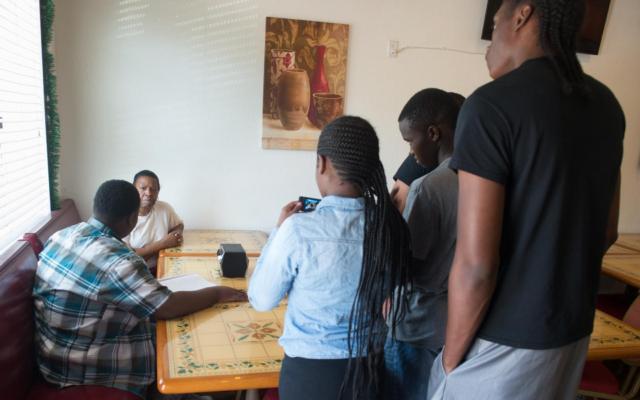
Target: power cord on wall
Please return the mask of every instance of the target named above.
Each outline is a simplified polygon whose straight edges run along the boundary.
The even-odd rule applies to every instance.
[[[484,55],[484,52],[471,51],[460,49],[451,48],[444,46],[407,46],[399,47],[399,40],[389,40],[388,45],[387,52],[389,57],[396,57],[400,53],[407,50],[426,50],[443,51],[454,52],[463,54],[476,55]]]
[[[415,50],[413,49],[427,50],[446,51],[453,52],[475,55],[485,55],[485,52],[480,52],[470,51],[452,48],[450,48],[443,46],[439,47],[421,46],[405,46],[397,49],[397,54],[406,50]]]

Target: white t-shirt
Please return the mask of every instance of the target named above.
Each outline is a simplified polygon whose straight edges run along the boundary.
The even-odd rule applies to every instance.
[[[147,216],[138,216],[138,220],[135,227],[128,236],[122,240],[133,248],[141,248],[148,244],[161,239],[166,236],[170,230],[183,222],[180,218],[168,203],[161,201],[157,201]]]

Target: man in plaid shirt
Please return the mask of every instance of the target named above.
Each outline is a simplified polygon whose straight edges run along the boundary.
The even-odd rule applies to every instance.
[[[246,301],[246,294],[227,287],[212,287],[190,292],[171,292],[151,275],[143,259],[121,241],[136,225],[140,202],[138,193],[134,186],[126,181],[112,180],[102,184],[94,197],[93,218],[56,233],[50,238],[41,254],[34,285],[37,360],[40,370],[47,381],[61,387],[77,385],[99,385],[117,388],[144,397],[148,386],[155,380],[155,347],[152,322],[148,318],[168,319],[191,313],[224,301]]]

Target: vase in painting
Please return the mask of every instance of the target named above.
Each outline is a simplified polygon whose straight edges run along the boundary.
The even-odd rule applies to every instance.
[[[269,108],[272,118],[277,119],[278,117],[277,92],[277,86],[278,80],[283,71],[289,70],[295,68],[295,51],[283,49],[273,49],[269,52],[271,57],[270,64],[269,80],[270,88],[270,99]]]
[[[337,118],[343,115],[344,105],[344,98],[340,94],[332,93],[315,93],[313,96],[314,101],[313,101],[316,112],[316,126],[321,129],[327,124]]]
[[[313,72],[310,85],[311,85],[311,93],[309,115],[309,120],[315,125],[319,127],[317,117],[317,110],[314,105],[313,96],[316,93],[326,93],[330,91],[328,82],[326,77],[324,65],[324,61],[326,49],[325,45],[319,45],[314,47],[315,51],[315,68]]]
[[[309,79],[306,71],[302,69],[293,69],[283,71],[278,81],[277,90],[277,101],[279,118],[285,130],[299,130],[303,125],[306,120],[310,104],[310,90]]]

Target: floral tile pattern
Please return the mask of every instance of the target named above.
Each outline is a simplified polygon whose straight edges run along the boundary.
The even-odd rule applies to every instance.
[[[277,340],[281,335],[281,330],[276,321],[274,320],[269,320],[267,321],[249,321],[228,323],[229,329],[233,337],[233,342],[247,342],[270,341]]]
[[[261,352],[264,356],[250,357],[203,357],[200,347],[212,343],[205,343],[201,337],[202,330],[198,328],[198,319],[209,319],[217,314],[221,315],[224,321],[224,312],[235,312],[249,309],[250,305],[246,303],[226,303],[198,313],[167,322],[167,332],[170,350],[169,355],[170,377],[186,377],[231,375],[270,372],[279,372],[284,354],[281,349],[277,354],[272,351],[265,349]],[[233,348],[235,353],[244,353],[235,350],[235,346],[241,346],[245,343],[254,343],[258,345],[265,343],[274,343],[281,334],[281,322],[274,318],[269,320],[234,322],[220,322],[225,326],[227,333],[227,343],[216,343]],[[208,313],[212,315],[202,315]]]

